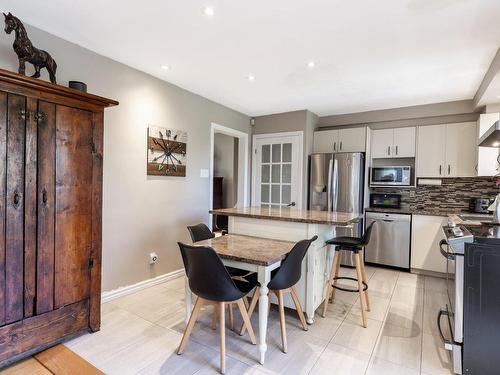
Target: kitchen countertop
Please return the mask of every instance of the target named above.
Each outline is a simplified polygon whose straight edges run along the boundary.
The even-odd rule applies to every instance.
[[[406,207],[396,208],[385,208],[373,207],[365,208],[365,212],[379,212],[384,213],[405,214],[409,214],[431,216],[441,216],[445,217],[450,215],[462,213],[462,210],[452,209],[435,208],[423,209]]]
[[[322,224],[344,226],[351,224],[358,221],[362,218],[361,214],[342,212],[317,211],[283,208],[242,207],[244,208],[231,208],[210,210],[211,214],[262,219],[283,221],[296,222],[315,224]]]

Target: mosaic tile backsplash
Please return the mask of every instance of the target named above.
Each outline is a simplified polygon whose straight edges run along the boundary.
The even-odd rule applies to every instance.
[[[469,202],[470,198],[494,198],[500,191],[495,185],[494,177],[476,177],[472,178],[443,178],[441,186],[420,185],[414,188],[405,188],[389,187],[371,188],[372,193],[393,193],[401,195],[401,207],[412,210],[440,210],[452,212],[466,211],[469,207]]]

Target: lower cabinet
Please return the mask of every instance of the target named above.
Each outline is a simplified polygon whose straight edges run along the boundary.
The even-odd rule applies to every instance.
[[[439,250],[439,241],[444,238],[441,227],[447,223],[447,218],[439,216],[413,215],[412,218],[411,253],[411,268],[413,269],[436,272],[442,273],[446,273],[446,260],[441,254]]]

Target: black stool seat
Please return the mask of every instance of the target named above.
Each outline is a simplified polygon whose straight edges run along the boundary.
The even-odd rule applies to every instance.
[[[340,247],[344,250],[356,251],[357,250],[359,251],[363,247],[362,242],[362,238],[352,237],[336,237],[327,241],[326,242],[327,245],[334,245]]]

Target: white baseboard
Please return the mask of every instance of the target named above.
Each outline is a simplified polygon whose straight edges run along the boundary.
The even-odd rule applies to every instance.
[[[122,287],[109,291],[103,292],[101,295],[101,302],[103,303],[108,302],[117,298],[125,296],[144,289],[152,286],[166,282],[170,280],[184,276],[185,272],[183,268],[146,280],[128,286]]]

